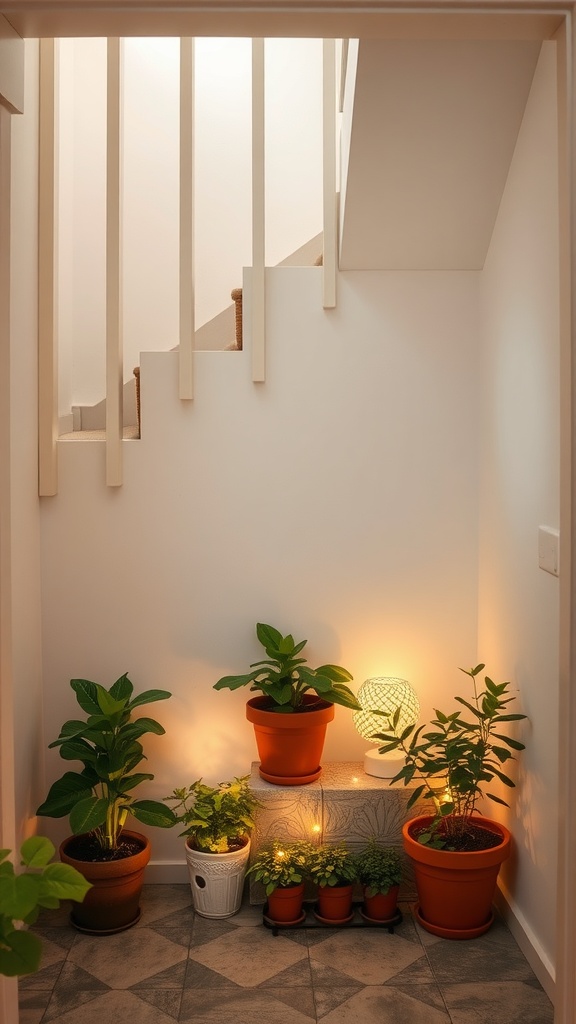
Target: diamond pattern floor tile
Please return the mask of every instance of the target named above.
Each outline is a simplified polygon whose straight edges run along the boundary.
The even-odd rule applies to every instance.
[[[451,1024],[449,1015],[444,1007],[437,1008],[403,993],[383,987],[368,987],[363,988],[322,1018],[323,1024],[351,1024],[356,1021],[365,1024],[415,1024]]]
[[[51,991],[58,980],[65,965],[66,961],[63,957],[62,959],[48,967],[41,967],[39,971],[33,974],[24,976],[19,980],[20,991],[39,990]]]
[[[320,1024],[513,1024],[553,1024],[553,1008],[507,928],[499,919],[487,934],[469,942],[449,942],[431,935],[415,923],[409,907],[403,907],[404,919],[391,935],[384,929],[315,927],[274,932],[262,925],[262,907],[244,905],[236,917],[220,920],[205,919],[194,914],[188,885],[144,887],[141,921],[132,929],[112,936],[86,936],[71,928],[68,911],[43,914],[38,931],[45,946],[41,970],[20,980],[21,1024],[116,1024],[122,1020],[138,1024]]]
[[[384,933],[379,930],[359,929],[346,931],[345,930],[313,948],[310,954],[314,971],[314,962],[319,962],[327,966],[337,965],[340,972],[365,985],[381,985],[407,966],[420,959],[424,960],[425,954],[421,947],[398,936]]]
[[[53,1016],[45,1016],[42,1022],[58,1019],[58,1024],[114,1024],[118,1021],[133,1021],[139,1024],[173,1024],[174,1018],[157,1007],[146,1003],[133,993],[121,990],[107,992],[102,995],[97,995],[89,1001],[64,1010],[57,1018]],[[50,1013],[50,1005],[47,1012]]]
[[[452,1024],[480,1024],[486,1021],[498,1021],[498,1024],[553,1024],[553,1008],[543,991],[518,981],[485,982],[481,985],[469,984],[448,985],[443,990],[444,997],[450,1013]]]
[[[184,995],[179,1020],[196,1024],[252,1024],[256,1021],[260,1021],[264,1024],[310,1024],[314,1017],[293,1006],[288,1005],[263,990],[252,990],[236,991],[224,990],[220,992],[197,990],[188,990]]]
[[[290,941],[281,935],[274,937],[267,931],[254,929],[243,929],[234,931],[190,951],[190,958],[201,963],[239,985],[246,987],[256,986],[273,977],[290,966],[307,956],[307,948]]]
[[[111,987],[119,989],[128,988],[154,973],[158,972],[186,959],[187,951],[182,946],[167,939],[150,929],[142,928],[134,928],[115,935],[103,937],[79,936],[70,951],[69,960],[77,965],[89,970],[90,974]]]

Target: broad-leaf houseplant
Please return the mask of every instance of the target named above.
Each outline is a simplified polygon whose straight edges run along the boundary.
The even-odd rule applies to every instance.
[[[45,837],[33,836],[23,842],[20,851],[20,864],[26,870],[18,874],[9,858],[10,850],[0,849],[0,974],[12,977],[25,975],[36,972],[40,965],[42,946],[39,936],[27,929],[34,924],[41,909],[56,909],[63,899],[82,901],[90,887],[83,875],[70,865],[51,862],[56,851],[51,841]]]
[[[95,933],[118,931],[135,924],[139,917],[139,900],[145,867],[150,857],[150,842],[143,834],[124,828],[129,814],[142,823],[171,828],[176,820],[172,811],[162,802],[135,799],[134,790],[141,784],[154,778],[152,774],[135,770],[146,757],[140,739],[149,732],[161,736],[165,730],[156,720],[148,717],[135,718],[133,712],[139,707],[170,697],[170,693],[163,690],[149,690],[135,696],[128,674],[123,674],[108,690],[99,684],[83,679],[71,679],[70,684],[85,718],[64,722],[59,737],[49,745],[57,748],[65,761],[80,761],[84,767],[80,772],[68,771],[52,785],[46,799],[37,810],[37,814],[56,818],[68,815],[73,835],[63,842],[60,848],[61,859],[79,869],[93,885],[86,900],[73,910],[72,921],[79,929]],[[118,882],[125,878],[125,887]]]
[[[392,781],[416,785],[407,804],[409,808],[420,798],[433,800],[435,813],[408,821],[403,828],[404,847],[414,865],[419,899],[418,916],[423,926],[437,935],[454,938],[468,938],[481,934],[489,928],[493,918],[491,906],[500,865],[509,856],[511,837],[505,826],[476,812],[477,804],[483,796],[506,806],[502,797],[486,788],[495,778],[511,789],[515,784],[502,768],[525,744],[505,732],[509,724],[526,718],[523,714],[510,712],[507,707],[515,698],[510,695],[510,682],[496,683],[485,675],[483,689],[477,684],[485,664],[463,671],[472,680],[473,692],[471,700],[459,696],[454,699],[465,709],[446,714],[437,710],[429,728],[409,726],[398,736],[395,731],[398,720],[398,713],[389,718],[389,731],[377,735],[384,743],[380,751],[402,750],[406,763]],[[456,873],[458,880],[455,892],[447,871]]]
[[[260,775],[273,784],[291,785],[308,783],[317,780],[321,771],[320,762],[327,724],[334,718],[334,703],[356,710],[361,708],[347,683],[353,679],[349,671],[340,666],[327,663],[313,670],[300,655],[307,641],[295,642],[291,634],[284,635],[272,625],[258,623],[256,627],[257,636],[265,651],[266,658],[252,664],[248,673],[223,676],[213,688],[234,690],[246,686],[261,695],[247,700],[246,715],[253,725],[260,758]]]

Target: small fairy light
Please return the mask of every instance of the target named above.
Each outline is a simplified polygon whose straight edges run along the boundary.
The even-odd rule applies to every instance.
[[[320,833],[321,829],[321,828],[320,824],[314,824],[312,827],[312,832],[316,834]]]
[[[359,778],[357,776],[353,776],[351,780],[352,782],[352,783],[356,784],[359,782]]]
[[[279,859],[281,859],[285,857],[285,851],[283,850],[277,850],[276,853],[276,857]]]

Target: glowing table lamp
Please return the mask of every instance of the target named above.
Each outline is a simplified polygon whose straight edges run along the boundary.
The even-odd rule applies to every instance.
[[[400,734],[407,726],[417,722],[420,711],[419,701],[412,687],[406,680],[393,677],[375,677],[367,680],[360,686],[357,697],[363,710],[354,713],[354,725],[364,739],[372,739],[376,733],[390,732],[387,718],[373,713],[374,709],[393,715],[397,708],[401,708],[396,733]],[[364,769],[367,774],[386,779],[393,778],[405,764],[404,756],[400,756],[396,750],[381,755],[376,747],[365,752]]]

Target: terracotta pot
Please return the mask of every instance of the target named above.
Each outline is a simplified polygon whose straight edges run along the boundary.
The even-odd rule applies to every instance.
[[[262,778],[271,783],[284,786],[306,784],[315,781],[321,774],[320,762],[322,754],[327,724],[334,718],[334,705],[324,701],[317,702],[316,698],[305,694],[304,705],[317,704],[314,710],[283,714],[269,711],[269,698],[262,696],[253,698],[246,704],[246,718],[253,723],[260,761],[259,771]]]
[[[318,902],[316,914],[317,918],[322,921],[329,921],[335,924],[342,924],[348,922],[352,916],[353,885],[340,886],[318,886]]]
[[[139,904],[145,868],[150,858],[151,842],[142,834],[125,830],[122,835],[138,841],[141,847],[139,852],[131,856],[111,861],[90,862],[78,860],[67,854],[67,847],[81,836],[72,836],[64,840],[59,849],[60,860],[75,867],[93,886],[86,895],[82,903],[75,903],[70,918],[71,922],[78,930],[92,934],[111,934],[130,928],[139,920],[140,914]]]
[[[247,868],[250,849],[250,840],[247,835],[244,840],[244,845],[241,849],[225,853],[215,853],[196,849],[188,838],[186,842],[186,856],[195,912],[206,918],[227,918],[238,912],[241,906],[244,880]]]
[[[510,853],[511,835],[503,825],[487,818],[475,815],[473,821],[499,836],[501,840],[497,846],[484,851],[456,852],[434,849],[419,843],[410,835],[431,822],[432,816],[422,816],[405,823],[402,830],[404,848],[414,867],[419,903],[416,912],[419,923],[428,931],[441,937],[457,939],[473,938],[486,932],[493,922],[492,904],[500,866]]]
[[[303,916],[304,883],[294,886],[275,889],[268,897],[268,904],[266,916],[272,921],[283,924],[294,924],[300,921]]]
[[[363,913],[366,918],[373,921],[391,921],[397,914],[397,905],[399,886],[392,886],[386,894],[378,893],[372,896],[366,896],[366,887],[364,887],[364,896]]]

